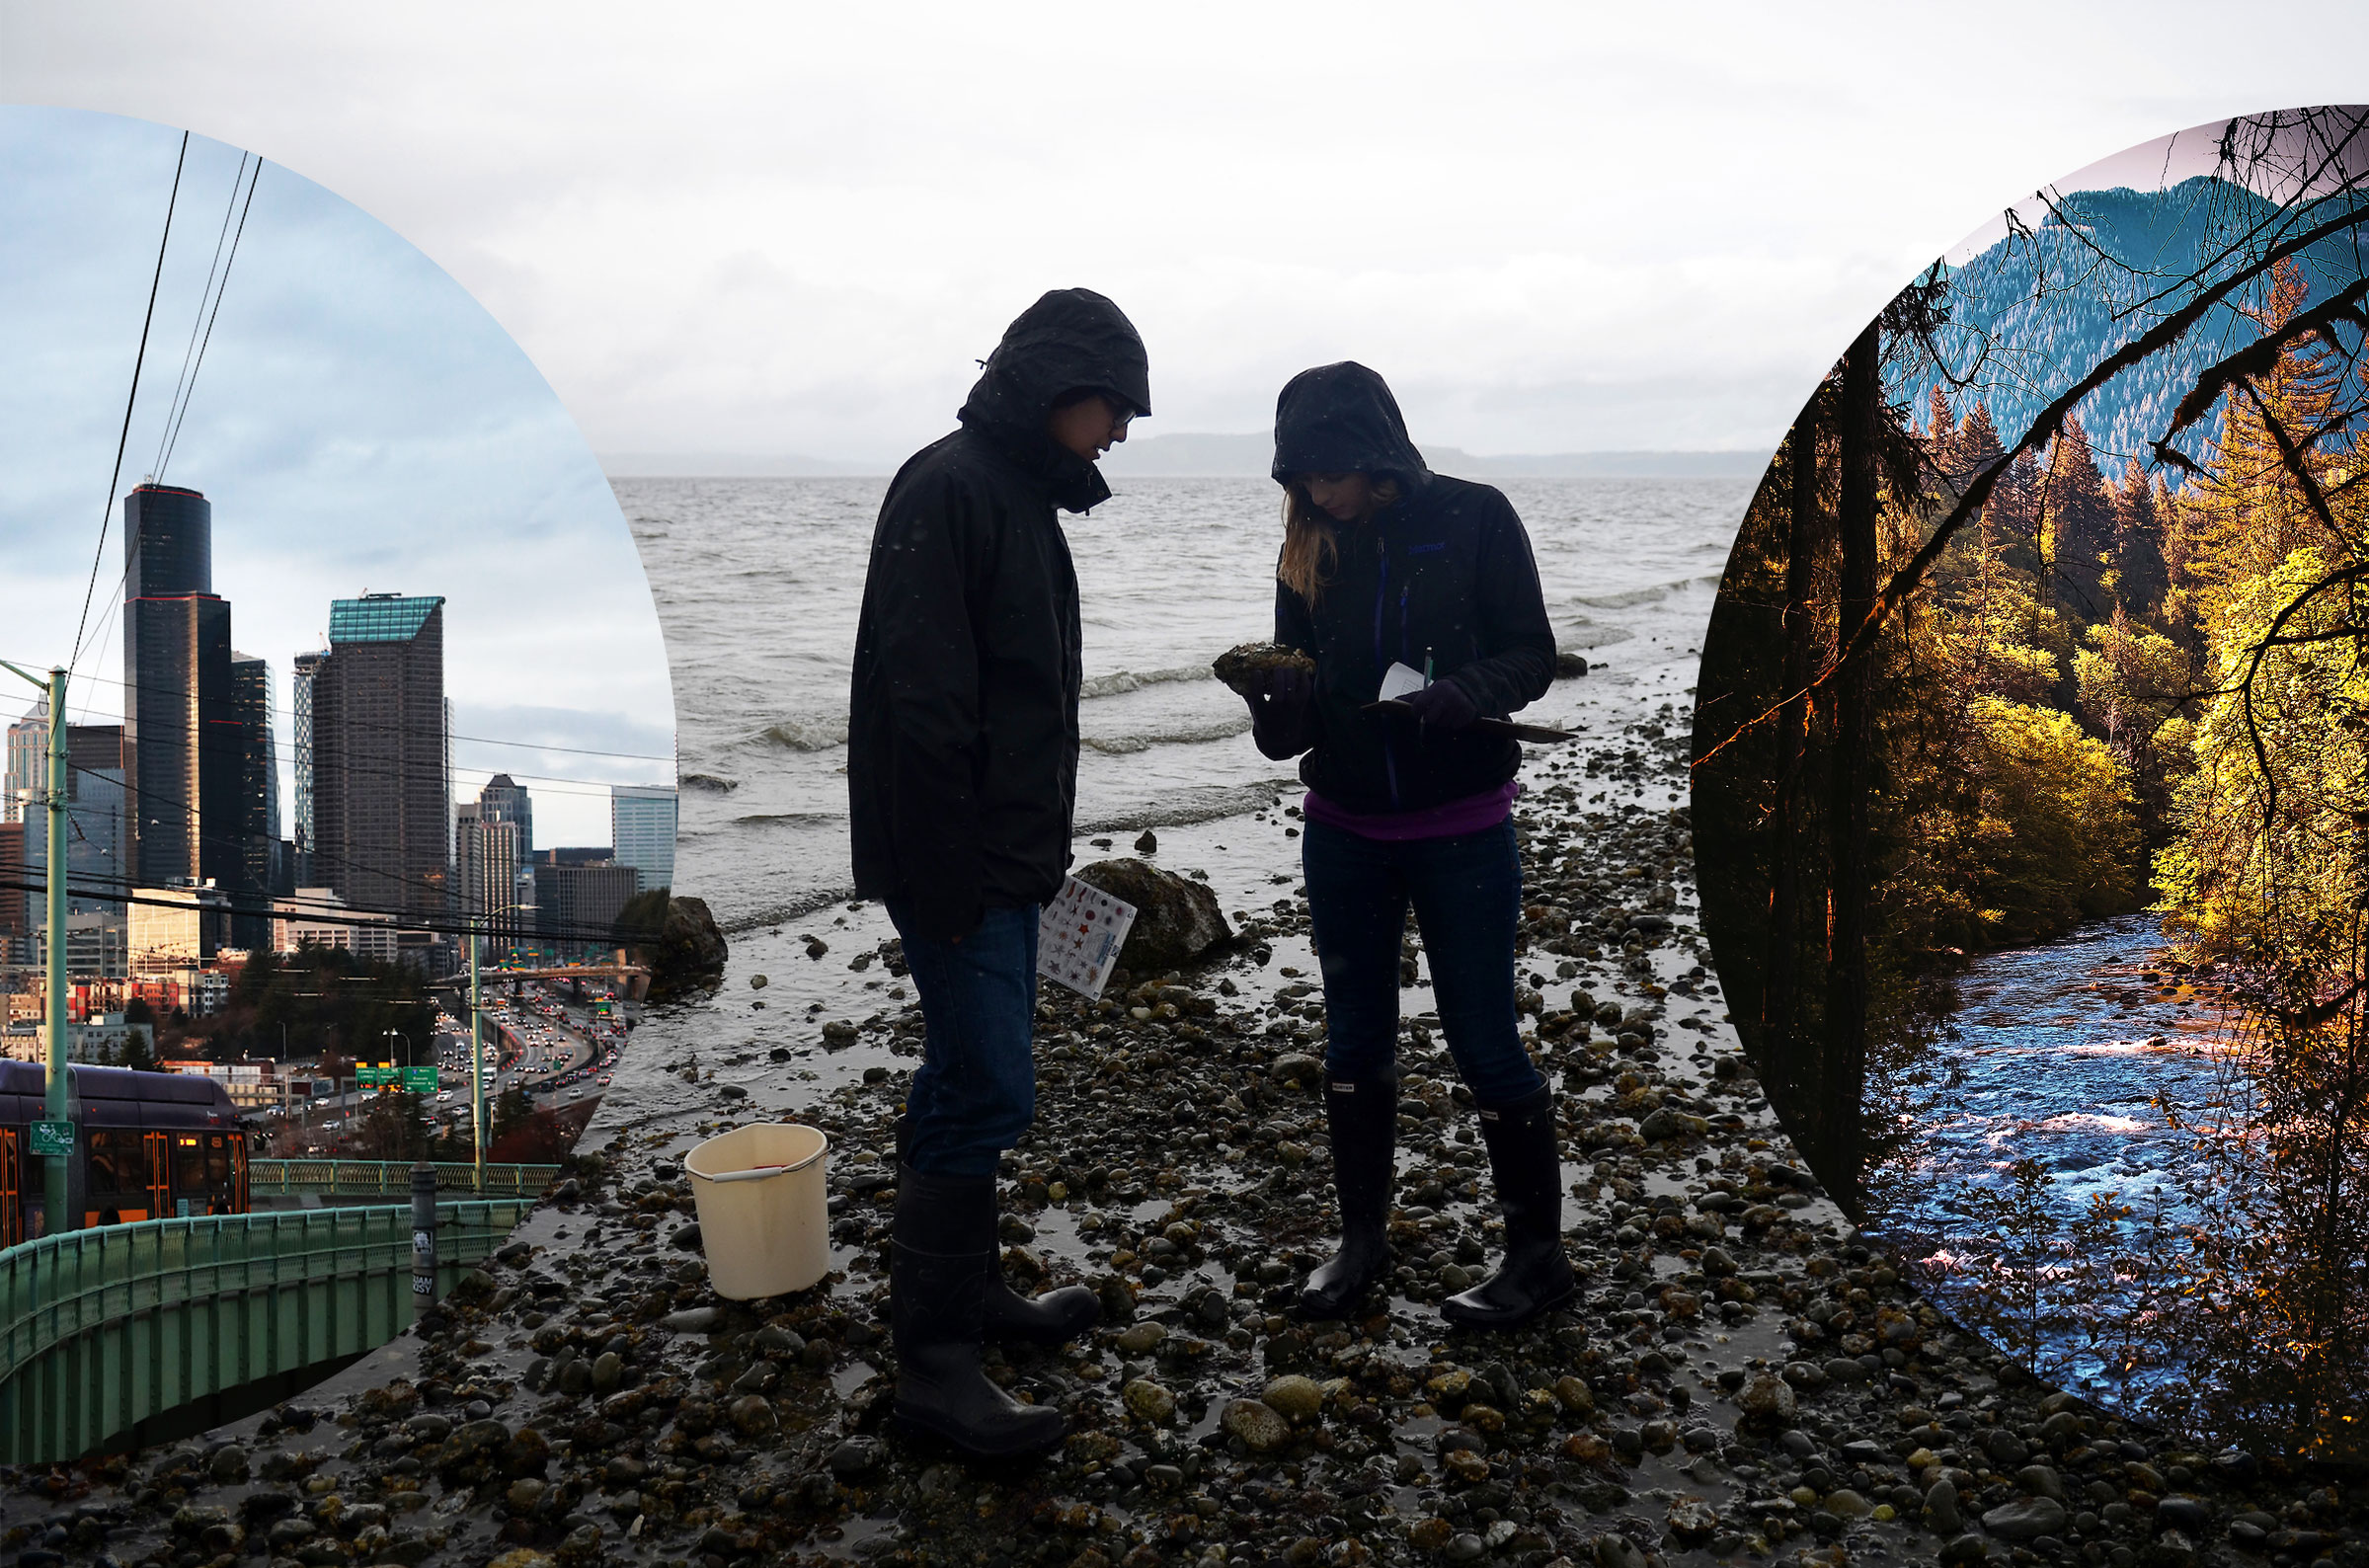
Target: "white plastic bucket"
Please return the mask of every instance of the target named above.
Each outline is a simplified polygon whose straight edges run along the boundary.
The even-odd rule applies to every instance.
[[[829,1138],[816,1128],[782,1123],[747,1124],[699,1144],[684,1157],[684,1168],[691,1178],[696,1214],[713,1290],[727,1299],[755,1299],[806,1290],[829,1270],[826,1162]]]

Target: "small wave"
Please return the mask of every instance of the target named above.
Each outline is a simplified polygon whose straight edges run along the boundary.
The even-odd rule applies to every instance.
[[[1251,725],[1246,714],[1199,725],[1184,725],[1143,736],[1087,737],[1080,742],[1084,747],[1107,754],[1125,755],[1143,752],[1155,745],[1198,744],[1229,739],[1249,732]]]
[[[1087,677],[1081,682],[1081,697],[1089,699],[1119,695],[1150,685],[1215,678],[1212,668],[1206,665],[1155,669],[1146,671],[1118,670],[1107,674]]]
[[[787,813],[739,815],[731,820],[734,824],[833,824],[844,823],[844,814],[808,812],[804,813]]]
[[[745,913],[732,915],[719,920],[719,929],[728,936],[757,928],[781,924],[800,918],[835,904],[854,901],[857,896],[852,887],[814,890],[791,902],[769,905]]]
[[[1572,601],[1592,608],[1613,609],[1627,608],[1660,601],[1687,585],[1684,581],[1649,586],[1619,592],[1600,595],[1574,595]]]
[[[1150,803],[1131,807],[1103,816],[1078,820],[1073,830],[1079,838],[1214,821],[1275,808],[1285,790],[1300,787],[1297,778],[1231,786],[1202,786],[1181,790]]]
[[[2136,1118],[2098,1113],[2069,1113],[2049,1118],[2034,1125],[2036,1131],[2071,1131],[2083,1128],[2093,1128],[2109,1132],[2134,1133],[2148,1130],[2155,1125]]]
[[[848,720],[843,715],[829,717],[818,716],[783,720],[767,726],[756,738],[794,750],[810,752],[831,749],[846,745],[848,737]]]
[[[740,780],[697,772],[682,775],[679,785],[685,789],[722,793],[738,789]]]

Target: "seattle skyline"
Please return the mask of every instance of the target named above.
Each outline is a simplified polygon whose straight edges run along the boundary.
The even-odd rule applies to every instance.
[[[238,603],[237,645],[276,670],[276,730],[292,733],[292,660],[325,646],[329,602],[376,591],[438,592],[454,603],[450,666],[456,738],[454,758],[458,794],[505,770],[533,787],[554,842],[605,842],[609,785],[671,780],[673,715],[664,646],[637,556],[613,498],[567,413],[509,337],[441,270],[351,203],[276,166],[266,166],[232,252],[238,149],[192,136],[127,437],[124,409],[182,136],[161,126],[86,113],[0,108],[0,267],[18,280],[0,301],[0,333],[21,372],[0,379],[0,456],[13,480],[0,501],[0,552],[13,586],[0,657],[38,668],[64,662],[81,634],[67,704],[75,724],[120,720],[119,514],[100,544],[101,500],[119,438],[127,450],[107,510],[147,477],[204,492],[214,509],[214,591]],[[175,389],[193,367],[186,414],[162,463]],[[225,255],[232,262],[217,313],[207,305],[206,278]],[[295,795],[286,745],[277,757],[282,801]]]

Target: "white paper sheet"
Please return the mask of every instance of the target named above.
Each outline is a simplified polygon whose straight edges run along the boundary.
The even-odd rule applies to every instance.
[[[1386,701],[1395,700],[1425,688],[1428,682],[1420,672],[1401,663],[1393,662],[1384,672],[1378,700]]]
[[[1088,996],[1100,997],[1138,911],[1136,907],[1071,877],[1053,901],[1044,906],[1041,916],[1037,973]]]

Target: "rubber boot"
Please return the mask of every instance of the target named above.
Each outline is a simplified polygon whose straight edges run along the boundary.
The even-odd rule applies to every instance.
[[[986,1377],[980,1366],[987,1279],[994,1262],[991,1251],[984,1252],[979,1213],[993,1214],[993,1179],[927,1175],[908,1168],[902,1172],[895,1217],[892,1271],[892,1325],[898,1365],[894,1409],[902,1424],[937,1436],[974,1456],[992,1458],[1026,1454],[1058,1444],[1068,1430],[1065,1416],[1050,1407],[1022,1405]]]
[[[1342,1226],[1342,1243],[1336,1255],[1309,1274],[1299,1302],[1301,1315],[1315,1320],[1344,1318],[1390,1264],[1385,1225],[1392,1186],[1397,1096],[1394,1080],[1352,1081],[1327,1079],[1324,1102],[1333,1157],[1333,1178]]]
[[[1101,1301],[1094,1292],[1082,1285],[1060,1288],[1037,1297],[1023,1297],[1010,1289],[1000,1264],[999,1212],[992,1180],[983,1180],[964,1218],[974,1242],[984,1258],[985,1286],[982,1328],[985,1339],[1000,1343],[1017,1342],[1051,1346],[1073,1339],[1091,1329],[1101,1318]],[[900,1193],[915,1174],[910,1166],[900,1163]]]
[[[1525,1323],[1572,1297],[1575,1281],[1561,1238],[1561,1176],[1551,1089],[1544,1084],[1515,1103],[1480,1108],[1480,1125],[1504,1217],[1506,1255],[1497,1272],[1476,1287],[1444,1300],[1440,1311],[1449,1322],[1464,1327],[1502,1329]]]

